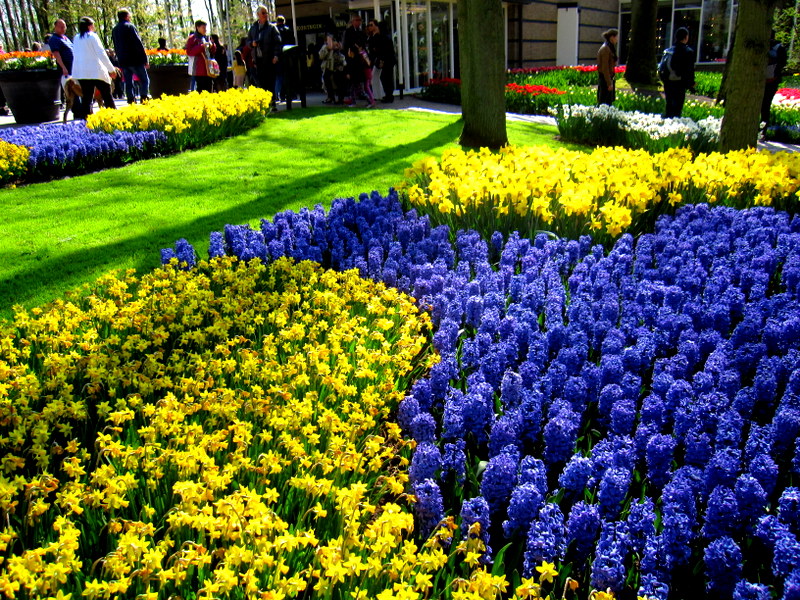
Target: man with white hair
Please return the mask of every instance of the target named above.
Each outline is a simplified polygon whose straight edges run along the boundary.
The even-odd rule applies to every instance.
[[[260,87],[273,93],[273,106],[276,100],[274,96],[277,68],[282,46],[281,36],[276,26],[269,22],[269,13],[266,6],[260,5],[257,9],[257,19],[250,28],[247,40],[251,47],[254,54],[259,88]]]

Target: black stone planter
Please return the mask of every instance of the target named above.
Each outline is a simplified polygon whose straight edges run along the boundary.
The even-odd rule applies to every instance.
[[[16,122],[22,124],[31,124],[57,120],[59,116],[60,103],[59,98],[61,72],[56,70],[23,70],[19,71],[0,71],[0,86]]]
[[[154,99],[163,95],[174,95],[185,94],[189,92],[190,78],[188,71],[188,65],[166,65],[164,66],[151,67],[148,71],[150,82],[149,93]]]

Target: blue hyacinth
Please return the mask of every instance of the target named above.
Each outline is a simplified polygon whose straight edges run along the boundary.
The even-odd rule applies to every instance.
[[[328,214],[321,210],[281,213],[254,235],[248,228],[225,230],[224,251],[243,258],[287,256],[315,260],[332,269],[356,269],[413,295],[431,315],[442,360],[417,382],[397,413],[406,432],[421,412],[429,415],[417,421],[417,435],[431,445],[440,431],[440,481],[465,481],[469,460],[489,461],[481,483],[487,515],[522,523],[526,517],[523,487],[532,484],[545,495],[556,478],[567,493],[558,497],[565,511],[588,493],[598,504],[584,510],[589,530],[592,510],[616,516],[627,498],[636,499],[621,527],[606,535],[595,579],[618,581],[618,558],[633,551],[641,558],[640,594],[664,598],[673,568],[702,563],[700,546],[716,543],[708,557],[733,568],[718,540],[754,533],[776,552],[771,566],[790,577],[796,551],[788,524],[764,524],[768,503],[784,494],[787,479],[780,469],[789,464],[800,473],[800,448],[796,443],[800,353],[800,219],[764,207],[742,211],[703,205],[681,207],[675,215],[659,217],[654,233],[620,240],[608,251],[589,242],[496,236],[489,243],[475,232],[434,228],[413,210],[405,214],[395,192],[334,201]],[[641,496],[654,505],[660,501],[662,530],[654,535]],[[519,455],[542,456],[547,472],[528,468]],[[542,541],[533,543],[534,555],[554,545],[541,522]],[[570,548],[577,547],[578,522],[574,520]],[[420,443],[415,453],[427,457],[432,450]],[[720,507],[737,516],[726,523]],[[786,514],[792,501],[790,493],[784,500]]]
[[[705,550],[704,555],[709,590],[725,596],[730,596],[741,576],[743,556],[740,548],[731,537],[721,537],[712,541]]]
[[[428,479],[413,484],[413,492],[417,499],[414,506],[415,514],[418,520],[420,536],[424,539],[430,535],[444,518],[444,513],[442,496],[441,491],[438,486],[434,481]]]

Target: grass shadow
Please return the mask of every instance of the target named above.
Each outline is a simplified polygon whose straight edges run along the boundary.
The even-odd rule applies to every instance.
[[[223,229],[225,224],[249,222],[271,217],[277,212],[316,203],[320,194],[333,186],[347,191],[345,197],[378,189],[383,193],[399,179],[411,156],[447,145],[457,138],[461,124],[451,119],[415,141],[381,148],[368,142],[376,133],[370,130],[370,121],[348,120],[344,133],[353,137],[336,147],[336,139],[321,139],[319,151],[312,139],[311,155],[324,158],[337,148],[342,159],[321,161],[330,167],[307,172],[296,163],[296,149],[284,148],[292,134],[266,125],[246,134],[194,152],[138,163],[117,170],[27,187],[32,198],[43,192],[55,197],[83,187],[96,186],[101,189],[83,190],[80,205],[89,220],[93,211],[109,211],[116,214],[106,228],[109,238],[108,242],[86,239],[79,222],[72,224],[78,239],[67,240],[72,249],[60,251],[58,232],[35,248],[26,248],[23,239],[21,251],[4,250],[0,257],[5,265],[18,264],[23,252],[25,264],[16,269],[3,269],[0,281],[0,316],[9,316],[12,304],[28,305],[46,301],[112,268],[135,268],[139,271],[147,270],[159,264],[159,248],[172,246],[178,238],[187,238],[202,253],[207,249],[209,232]],[[213,164],[228,177],[220,179],[201,172],[192,177],[192,160],[207,170]],[[228,200],[224,209],[214,210],[214,198],[240,194],[244,201]],[[26,230],[41,222],[41,212],[32,207],[28,214]],[[125,229],[135,230],[139,219],[146,220],[147,230],[126,236]],[[305,121],[311,117],[290,115],[282,119],[287,122]],[[115,205],[126,199],[124,210],[114,211]],[[324,127],[326,118],[307,121]],[[275,155],[286,152],[285,160],[276,160]],[[396,173],[394,182],[387,179],[389,173]],[[168,200],[155,203],[153,196]],[[329,206],[331,196],[321,202]],[[376,185],[366,185],[367,180],[374,180]]]

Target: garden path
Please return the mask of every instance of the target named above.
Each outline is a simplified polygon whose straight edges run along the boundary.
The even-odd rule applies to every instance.
[[[405,95],[402,99],[396,94],[394,103],[387,104],[378,103],[376,108],[385,108],[420,111],[444,114],[460,114],[461,106],[430,102],[411,95]],[[548,116],[507,113],[507,119],[513,121],[551,125],[555,126],[555,119]],[[773,151],[800,152],[800,145],[763,141],[759,141],[758,148]],[[314,107],[329,106],[323,103],[325,95],[321,93],[309,93],[307,97],[307,105]],[[17,126],[12,115],[0,116],[0,128]],[[286,105],[281,101],[278,105],[278,111],[286,111]],[[120,107],[127,104],[125,100],[118,100],[116,106]],[[293,110],[301,110],[297,102],[293,105]],[[352,110],[365,110],[360,105]],[[340,107],[331,107],[332,110],[340,110]]]

